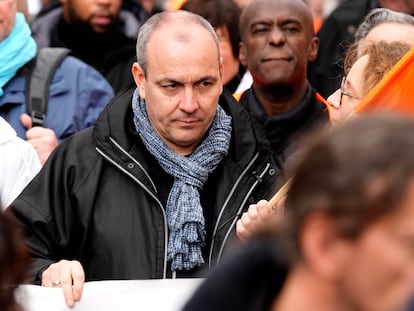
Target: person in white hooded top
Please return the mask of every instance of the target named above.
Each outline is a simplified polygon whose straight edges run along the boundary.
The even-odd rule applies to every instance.
[[[24,188],[39,171],[41,167],[40,161],[34,148],[31,144],[18,137],[15,131],[4,119],[0,117],[0,202],[0,210],[4,210],[20,193]]]

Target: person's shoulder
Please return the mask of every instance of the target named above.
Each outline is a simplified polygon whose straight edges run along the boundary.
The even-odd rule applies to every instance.
[[[140,26],[144,23],[145,19],[141,19],[132,12],[124,9],[122,9],[119,13],[119,17],[122,22],[123,28],[123,33],[129,38],[135,39],[138,33]]]
[[[59,166],[62,165],[70,165],[77,162],[80,163],[84,163],[90,161],[95,161],[97,156],[95,153],[96,144],[95,140],[93,136],[93,126],[90,126],[79,131],[70,136],[61,142],[55,149],[50,158],[56,159],[61,159],[57,161]],[[63,161],[67,163],[58,163],[63,159],[66,159]]]
[[[246,106],[246,102],[250,101],[252,98],[253,90],[251,86],[250,88],[246,89],[242,94],[240,98],[239,103],[244,106]]]
[[[109,132],[108,122],[112,124],[114,128],[118,126],[121,119],[124,120],[124,116],[127,115],[129,110],[132,109],[131,105],[133,94],[137,86],[131,84],[131,85],[121,91],[117,93],[113,97],[100,114],[94,126],[95,132],[100,134],[94,136],[103,138],[104,141],[106,136]],[[107,133],[103,136],[102,133]]]
[[[248,243],[225,258],[200,286],[189,300],[183,309],[184,311],[197,310],[251,310],[255,309],[268,310],[270,303],[283,286],[288,270],[282,259],[277,258],[275,254],[275,242],[266,240],[253,240]],[[280,248],[280,254],[285,249]],[[227,290],[231,288],[230,292]]]
[[[137,34],[140,27],[149,17],[149,15],[144,8],[140,2],[141,1],[127,0],[122,1],[122,7],[119,13],[119,17],[122,22],[123,26],[123,31],[126,36],[135,39]]]
[[[219,101],[220,106],[226,111],[226,113],[234,118],[243,118],[248,117],[248,114],[244,107],[239,104],[239,103],[230,92],[223,88],[223,92],[220,96]]]
[[[49,2],[43,5],[42,6],[40,10],[37,14],[36,16],[39,17],[46,15],[52,11],[56,11],[58,8],[61,12],[62,10],[62,5],[60,1],[53,0],[51,1],[47,1]]]
[[[63,9],[59,6],[60,7],[55,7],[47,11],[43,12],[41,11],[31,19],[30,26],[32,32],[32,36],[36,41],[38,47],[46,47],[50,45],[50,38],[54,29],[56,28],[60,19],[63,14]]]
[[[248,141],[259,146],[265,150],[267,150],[269,146],[269,142],[266,137],[266,133],[262,127],[251,115],[250,111],[243,105],[234,98],[229,92],[224,90],[220,98],[220,105],[226,112],[226,113],[232,117],[232,126],[236,143],[237,142],[243,142],[243,146],[238,147],[245,147]],[[249,88],[242,96],[248,96],[251,94],[251,90]]]
[[[62,61],[58,68],[61,68],[65,70],[73,70],[77,71],[82,70],[88,70],[92,72],[98,72],[95,68],[81,60],[73,56],[69,55],[67,55]]]
[[[221,105],[226,104],[226,105],[233,104],[237,104],[237,101],[227,89],[223,88],[222,94],[221,92],[219,99],[219,102]]]
[[[122,5],[121,11],[127,11],[132,13],[136,19],[140,24],[144,23],[150,16],[151,14],[146,11],[141,2],[142,1],[130,0],[123,0]]]
[[[74,78],[78,79],[77,84],[80,82],[85,83],[89,85],[93,85],[93,88],[104,88],[108,90],[108,92],[113,94],[112,88],[106,78],[93,67],[92,66],[73,56],[67,55],[62,61],[60,65],[58,66],[56,76],[55,78],[60,79],[57,75],[62,74],[70,77],[70,79]]]
[[[17,133],[7,121],[0,117],[0,144],[1,156],[3,162],[6,156],[12,163],[18,164],[20,159],[23,165],[29,165],[29,164],[33,166],[33,171],[37,172],[40,168],[40,163],[38,160],[37,154],[33,146],[26,141],[17,136]]]
[[[4,144],[8,142],[9,142],[17,137],[16,131],[14,130],[8,122],[1,117],[0,118],[0,134],[1,132],[0,139],[0,144]]]
[[[120,114],[125,114],[127,110],[132,109],[131,106],[133,95],[136,89],[136,85],[132,83],[130,85],[114,95],[104,109],[96,123],[97,124],[100,122],[106,123],[109,115],[117,116]]]
[[[32,19],[31,23],[31,27],[37,28],[38,24],[50,23],[50,22],[58,19],[63,14],[63,10],[62,7],[59,2],[55,3],[51,4],[53,5],[43,7]]]
[[[243,93],[239,100],[239,104],[245,108],[249,113],[250,114],[252,114],[252,112],[260,103],[254,93],[253,87],[251,87],[244,92]]]

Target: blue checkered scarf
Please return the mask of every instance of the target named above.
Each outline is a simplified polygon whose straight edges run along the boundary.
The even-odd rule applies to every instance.
[[[181,156],[171,150],[156,133],[149,122],[144,100],[140,99],[138,88],[134,93],[132,104],[134,115],[134,121],[136,129],[140,134],[149,152],[154,156],[165,171],[174,177],[174,182],[167,201],[166,212],[168,227],[170,232],[168,244],[168,260],[171,260],[171,271],[189,269],[204,264],[201,249],[205,244],[205,222],[201,205],[199,192],[210,174],[218,165],[222,159],[228,152],[232,129],[231,124],[231,117],[227,115],[221,107],[217,105],[217,111],[207,136],[199,146],[188,156]]]

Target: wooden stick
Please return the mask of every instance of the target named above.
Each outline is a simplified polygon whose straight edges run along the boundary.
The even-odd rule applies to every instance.
[[[292,178],[289,178],[275,194],[269,201],[267,207],[273,211],[275,209],[275,205],[284,197],[290,188],[292,182]]]

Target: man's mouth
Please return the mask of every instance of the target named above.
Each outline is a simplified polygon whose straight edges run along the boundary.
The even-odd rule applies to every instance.
[[[113,19],[110,15],[97,15],[93,17],[92,20],[95,25],[102,27],[106,27],[112,23]]]
[[[180,119],[182,120],[177,120],[177,123],[181,125],[179,126],[187,127],[191,127],[195,125],[200,121],[196,119]]]
[[[291,60],[291,58],[289,57],[268,57],[270,58],[265,58],[261,61],[265,63],[266,62],[283,62],[281,61],[287,62]]]

